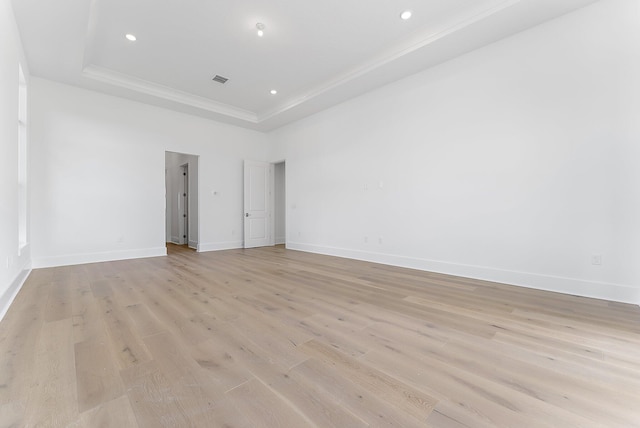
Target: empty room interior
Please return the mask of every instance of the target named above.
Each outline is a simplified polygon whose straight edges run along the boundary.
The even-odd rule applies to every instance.
[[[640,2],[636,0],[385,0],[351,1],[91,0],[0,0],[0,427],[418,427],[441,428],[536,427],[640,427]]]

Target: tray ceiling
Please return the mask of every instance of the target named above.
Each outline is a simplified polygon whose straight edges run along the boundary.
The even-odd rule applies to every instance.
[[[372,0],[358,2],[339,0],[273,0],[268,2],[257,0],[229,1],[211,0],[58,0],[49,3],[38,0],[14,0],[13,5],[31,74],[53,80],[254,129],[267,131],[322,110],[372,89],[422,70],[593,2],[589,0]],[[403,20],[400,16],[405,9],[412,12],[411,19]],[[264,36],[257,36],[257,23],[263,24]],[[223,84],[212,80],[217,75],[229,79]],[[127,40],[126,34],[135,35],[136,41]]]

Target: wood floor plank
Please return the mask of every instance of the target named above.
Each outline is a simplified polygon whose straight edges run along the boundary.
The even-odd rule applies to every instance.
[[[167,328],[150,310],[144,303],[137,303],[125,306],[125,312],[128,314],[134,325],[135,330],[142,338],[165,331]]]
[[[406,354],[397,350],[375,350],[364,357],[365,361],[378,367],[384,372],[393,372],[399,380],[417,388],[429,391],[441,401],[450,401],[459,406],[469,407],[469,402],[473,402],[472,411],[480,415],[481,419],[490,421],[497,426],[526,426],[536,420],[536,426],[544,427],[565,426],[596,427],[598,424],[590,420],[523,393],[516,387],[507,387],[499,384],[491,377],[460,370],[454,365],[446,364],[427,356]]]
[[[97,340],[75,343],[75,362],[78,402],[78,411],[81,413],[121,396],[124,392],[117,365],[105,336],[102,341]]]
[[[235,411],[227,406],[225,401],[224,388],[211,382],[201,366],[196,363],[178,340],[170,333],[165,332],[145,338],[145,342],[149,348],[162,373],[171,384],[171,389],[178,404],[192,425],[201,427],[231,425],[236,418]]]
[[[224,321],[209,313],[195,313],[195,314],[176,320],[176,326],[174,329],[181,339],[193,345],[195,345],[210,338],[210,332],[219,330],[220,328],[224,328],[225,323]]]
[[[316,394],[306,388],[304,383],[299,383],[287,373],[274,371],[274,376],[259,379],[266,385],[280,396],[300,413],[304,415],[308,420],[313,421],[314,425],[322,427],[349,427],[356,428],[370,425],[347,409],[341,406],[329,396],[324,394]]]
[[[317,425],[303,415],[297,412],[284,400],[273,391],[257,380],[252,380],[235,388],[227,393],[236,407],[248,420],[251,427],[259,428],[288,427],[316,427]]]
[[[190,356],[201,367],[206,371],[208,376],[225,392],[242,384],[253,378],[252,373],[237,358],[234,352],[228,349],[228,341],[221,341],[221,336],[216,334],[206,341],[199,343],[190,350]]]
[[[152,280],[140,281],[135,285],[140,288],[137,290],[140,298],[140,303],[143,303],[158,320],[164,325],[165,329],[170,329],[175,330],[183,320],[193,314],[193,310],[189,310],[173,300],[171,296],[176,293],[171,288],[171,292],[165,287],[157,287],[157,279]],[[143,272],[148,272],[145,266]],[[157,275],[154,271],[153,275]]]
[[[151,358],[140,337],[132,328],[132,324],[125,311],[121,308],[108,297],[98,299],[98,305],[102,312],[104,321],[107,327],[108,334],[112,349],[119,365],[120,369],[124,369],[141,362],[149,361]]]
[[[418,353],[425,352],[440,348],[446,344],[451,338],[459,335],[459,333],[449,332],[445,329],[431,329],[413,324],[411,328],[402,322],[404,321],[399,321],[399,317],[395,317],[391,322],[379,322],[365,329],[362,333],[368,342],[375,344],[375,348],[371,345],[368,347],[375,349],[383,348],[394,350],[402,343],[401,349]]]
[[[92,340],[95,338],[103,338],[105,332],[106,332],[99,306],[89,287],[83,290],[76,290],[76,295],[72,299],[72,304],[73,316],[72,314],[73,325],[74,341],[79,342]]]
[[[494,382],[579,415],[597,420],[609,412],[614,413],[608,418],[611,426],[630,426],[637,421],[637,416],[627,411],[635,405],[640,395],[640,390],[636,389],[631,390],[600,383],[567,374],[561,374],[549,369],[530,365],[508,355],[493,351],[488,345],[470,341],[466,342],[454,340],[429,354],[447,364],[452,364],[474,374],[489,378]],[[557,382],[563,385],[562,391],[558,391],[552,385]]]
[[[582,320],[541,312],[533,312],[529,310],[525,310],[515,309],[512,315],[527,322],[540,326],[544,326],[554,331],[561,331],[566,334],[577,337],[582,342],[586,341],[599,345],[605,341],[608,351],[620,349],[623,354],[628,354],[631,345],[640,346],[640,341],[638,335],[622,330],[599,324],[587,323]]]
[[[172,389],[171,384],[163,374],[155,361],[151,361],[138,364],[121,371],[121,377],[126,387],[127,394],[138,424],[139,428],[176,427],[193,427],[193,426]]]
[[[372,391],[385,400],[392,403],[421,421],[426,421],[438,400],[418,390],[401,381],[334,349],[329,345],[322,344],[314,339],[301,345],[303,352],[326,363],[340,367],[352,382],[356,383]]]
[[[112,289],[113,280],[99,279],[101,280],[95,280],[90,282],[90,287],[93,294],[96,299],[107,297],[112,297],[114,294],[113,287]]]
[[[0,404],[0,426],[8,428],[18,428],[22,426],[24,421],[25,407],[24,403],[14,401],[12,402]]]
[[[299,351],[298,345],[312,339],[312,335],[302,330],[295,330],[277,322],[269,322],[259,311],[254,311],[233,321],[232,328],[248,340],[262,348],[269,355],[272,360],[285,367],[290,368],[298,364],[308,358],[303,353]]]
[[[443,400],[437,404],[434,410],[426,421],[431,425],[440,428],[494,428],[496,425],[487,419],[483,418],[481,414],[467,411],[462,404],[454,403],[447,400]]]
[[[276,298],[271,294],[263,293],[249,296],[238,296],[237,299],[240,302],[250,306],[266,314],[269,318],[276,319],[287,325],[296,325],[299,320],[313,314],[313,312],[306,309],[299,305]]]
[[[49,299],[45,310],[44,319],[46,322],[55,321],[72,317],[71,290],[68,283],[60,281],[56,281],[51,284]]]
[[[295,367],[289,372],[289,376],[308,388],[312,392],[319,395],[328,395],[332,397],[346,410],[373,427],[381,427],[424,428],[424,422],[395,406],[391,404],[372,390],[350,380],[343,373],[336,370],[332,366],[314,358],[312,358]]]
[[[36,349],[34,371],[25,413],[25,426],[65,427],[78,418],[75,366],[74,360],[72,324],[71,317],[57,321],[43,323],[41,337]]]
[[[0,353],[1,357],[0,372],[0,404],[10,403],[9,408],[24,408],[32,380],[36,358],[36,350],[43,339],[41,331],[44,322],[43,317],[44,309],[49,297],[49,283],[37,283],[32,287],[20,291],[21,304],[14,304],[0,324]]]
[[[351,328],[364,328],[370,325],[374,322],[366,311],[357,311],[359,304],[346,304],[335,299],[331,299],[323,298],[322,293],[307,291],[300,287],[292,292],[277,291],[273,293],[272,299],[284,301],[288,305],[292,305],[303,310],[312,315],[321,314],[330,318],[350,325]],[[299,323],[300,317],[295,321]]]
[[[169,244],[168,256],[33,270],[0,324],[0,427],[237,427],[392,427],[413,428],[566,427],[640,427],[640,357],[640,307],[489,282],[288,250],[282,246],[201,253]]]
[[[572,374],[578,377],[591,378],[595,383],[599,379],[606,384],[611,384],[636,390],[640,385],[640,371],[631,370],[603,360],[594,365],[592,358],[565,351],[549,346],[542,346],[532,341],[513,336],[509,336],[499,333],[492,340],[492,349],[510,354],[533,365],[558,371],[561,373]]]
[[[581,346],[578,344],[564,341],[549,337],[545,338],[538,337],[533,334],[515,334],[511,332],[499,332],[494,338],[495,341],[508,345],[518,347],[540,355],[544,355],[553,360],[558,359],[569,361],[578,361],[585,367],[595,367],[595,370],[602,371],[606,371],[611,370],[636,381],[640,380],[640,371],[637,365],[638,361],[632,360],[609,357],[605,357],[605,348]]]
[[[362,329],[353,329],[345,328],[331,318],[323,316],[322,314],[317,314],[303,319],[298,323],[302,328],[307,331],[316,339],[329,344],[335,348],[340,350],[351,356],[358,357],[365,354],[370,348],[367,341],[359,340],[359,336],[357,332]]]
[[[102,428],[135,428],[139,427],[128,397],[124,395],[102,404],[102,405],[86,411],[81,414],[77,426],[81,427]]]

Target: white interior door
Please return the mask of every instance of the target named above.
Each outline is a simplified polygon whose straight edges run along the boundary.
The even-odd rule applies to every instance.
[[[269,163],[245,160],[244,165],[244,247],[249,248],[272,245],[271,239],[270,200],[271,165]]]

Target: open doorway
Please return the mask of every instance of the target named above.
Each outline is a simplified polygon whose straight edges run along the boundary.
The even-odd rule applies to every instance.
[[[178,192],[179,194],[177,200],[178,222],[178,239],[181,245],[189,244],[189,199],[189,164],[186,163],[180,166],[180,173],[182,176],[182,185]]]
[[[198,195],[198,156],[189,154],[170,152],[166,151],[165,156],[166,220],[166,242],[198,250],[199,236]]]
[[[286,244],[286,171],[285,162],[283,161],[274,164],[274,216],[274,230],[275,244],[277,245]]]

